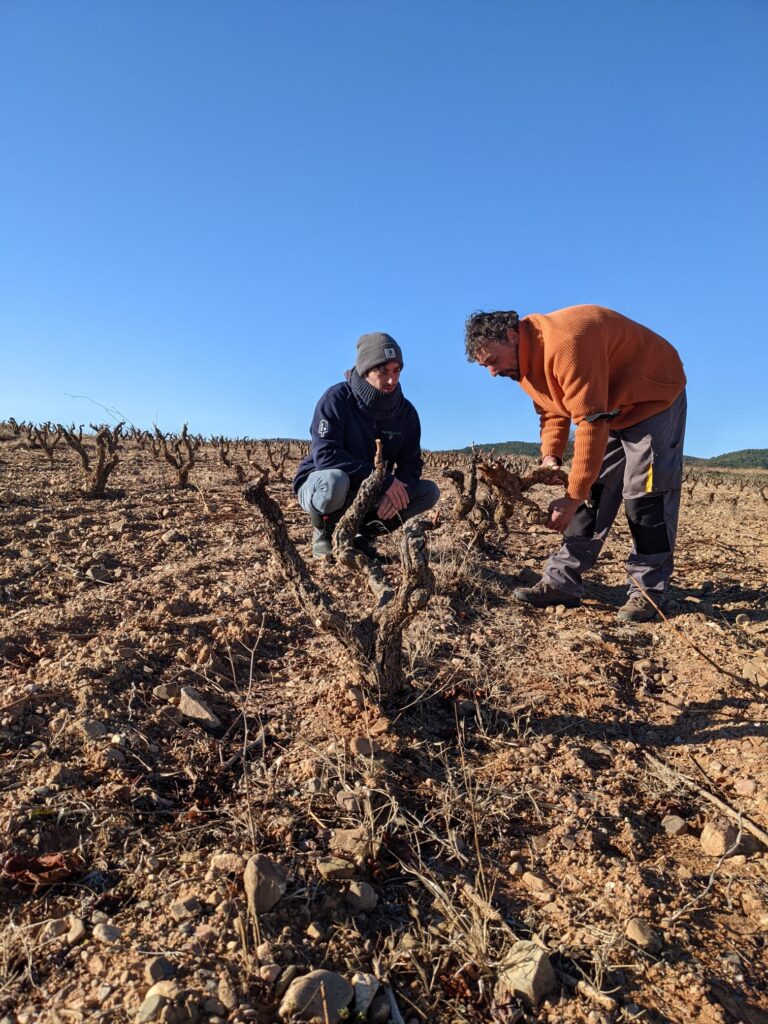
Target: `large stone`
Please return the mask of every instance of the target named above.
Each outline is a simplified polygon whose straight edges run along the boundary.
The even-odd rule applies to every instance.
[[[734,784],[734,788],[736,793],[741,796],[748,797],[753,797],[757,791],[758,786],[755,780],[747,777],[736,778]]]
[[[745,663],[742,668],[742,673],[745,678],[761,687],[768,685],[768,658],[762,655],[758,655]]]
[[[83,920],[74,916],[69,916],[69,923],[70,927],[65,940],[68,945],[72,946],[77,944],[83,940],[86,936],[86,929]]]
[[[223,877],[239,875],[246,869],[246,859],[239,854],[233,853],[217,853],[212,856],[209,864],[209,868],[206,875],[206,881],[212,881]]]
[[[317,870],[323,878],[330,880],[336,880],[352,878],[355,872],[355,866],[352,862],[336,857],[320,857],[317,861]]]
[[[366,1015],[380,986],[378,979],[373,974],[362,972],[356,972],[352,977],[352,982],[354,990],[354,1013],[357,1015]]]
[[[80,730],[86,738],[93,740],[101,739],[108,734],[108,728],[104,723],[94,719],[83,719],[78,723]]]
[[[187,921],[199,916],[202,912],[202,906],[199,900],[195,896],[191,896],[173,903],[170,908],[170,912],[175,921]]]
[[[163,996],[157,995],[153,995],[145,998],[140,1007],[136,1019],[138,1024],[146,1024],[151,1021],[158,1019],[167,1002]]]
[[[273,944],[268,941],[263,941],[255,948],[255,954],[257,961],[261,963],[274,962],[275,958]]]
[[[360,800],[354,792],[347,790],[341,790],[336,793],[335,799],[338,806],[347,813],[352,814],[359,814],[361,810]]]
[[[230,979],[226,976],[221,976],[218,982],[217,993],[218,998],[228,1010],[234,1009],[238,1004],[238,995]]]
[[[354,737],[350,742],[350,753],[368,758],[376,757],[382,753],[381,745],[373,739],[366,737]]]
[[[213,729],[217,728],[221,725],[221,721],[212,711],[195,689],[188,686],[181,687],[178,707],[182,714],[199,722],[206,727]]]
[[[126,755],[122,750],[115,746],[106,746],[102,752],[101,757],[102,764],[107,767],[120,767],[126,763]]]
[[[525,940],[515,942],[500,969],[495,990],[495,1001],[497,1005],[506,1005],[514,998],[520,998],[532,1006],[536,1006],[557,988],[556,976],[547,953],[534,943]]]
[[[106,567],[98,565],[95,565],[88,568],[85,574],[87,578],[96,582],[101,582],[106,583],[112,581],[112,575]]]
[[[173,979],[162,979],[151,986],[146,993],[146,997],[159,996],[167,1000],[172,1001],[183,995],[184,989],[178,982]]]
[[[67,921],[63,918],[57,918],[49,921],[43,929],[43,935],[45,940],[52,940],[60,937],[68,932],[69,928]]]
[[[345,687],[344,696],[359,709],[363,708],[365,704],[364,692],[361,688],[352,684],[350,684]]]
[[[721,857],[729,851],[736,852],[735,845],[738,835],[738,831],[734,824],[725,818],[716,818],[706,823],[700,836],[700,844],[704,852],[710,856]]]
[[[378,902],[378,896],[374,888],[368,883],[364,881],[352,881],[345,895],[345,899],[350,908],[356,913],[369,913],[375,909]]]
[[[370,838],[365,828],[356,828],[352,829],[338,829],[334,830],[329,844],[332,852],[351,857],[356,863],[361,864],[374,853]]]
[[[341,1017],[342,1012],[351,1002],[355,991],[348,981],[336,973],[325,970],[316,970],[293,981],[284,996],[279,1008],[279,1014],[282,1019],[313,1024],[337,1024]]]
[[[259,977],[270,984],[275,984],[282,973],[283,969],[280,965],[272,963],[273,964],[263,964],[258,969]]]
[[[154,697],[163,701],[175,703],[180,700],[181,692],[181,687],[176,683],[163,683],[154,687],[152,691]]]
[[[258,915],[269,911],[275,906],[285,893],[287,886],[285,872],[265,855],[255,855],[248,860],[243,877],[244,886],[251,912]]]
[[[666,815],[662,820],[661,824],[667,834],[674,836],[679,836],[687,834],[688,830],[687,822],[680,815]]]
[[[544,875],[529,871],[525,871],[522,876],[522,882],[530,889],[535,892],[542,892],[547,893],[553,891],[553,887],[550,881]]]
[[[662,945],[660,937],[648,923],[641,918],[637,917],[633,917],[627,923],[625,930],[625,934],[626,938],[640,948],[651,953],[656,953],[660,952]]]
[[[105,944],[109,944],[117,942],[121,937],[121,930],[119,927],[105,923],[99,923],[93,929],[93,938],[98,942]]]
[[[160,955],[154,957],[147,962],[144,969],[144,976],[146,981],[150,986],[158,982],[172,977],[175,972],[175,968],[166,957]]]

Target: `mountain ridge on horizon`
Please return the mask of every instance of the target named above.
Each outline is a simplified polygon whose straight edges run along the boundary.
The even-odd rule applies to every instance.
[[[746,448],[709,457],[700,457],[684,454],[685,463],[713,467],[747,469],[768,469],[768,448]],[[439,449],[443,451],[454,451],[458,454],[471,454],[473,448],[478,451],[488,452],[492,451],[499,455],[513,455],[537,457],[541,448],[536,442],[514,441],[491,443],[478,443],[458,449]],[[572,443],[570,441],[565,455],[567,461],[572,451]]]

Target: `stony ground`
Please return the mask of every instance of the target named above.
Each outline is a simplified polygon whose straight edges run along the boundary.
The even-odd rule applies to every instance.
[[[57,448],[53,461],[6,434],[0,440],[0,904],[0,1019],[6,1022],[273,1021],[281,1019],[458,1022],[768,1022],[768,854],[758,835],[768,828],[768,506],[758,485],[735,476],[686,484],[676,581],[678,609],[669,621],[631,627],[617,621],[629,532],[619,524],[580,608],[539,614],[511,603],[511,588],[536,577],[554,536],[521,520],[480,544],[469,524],[457,521],[455,495],[445,481],[441,523],[429,536],[437,593],[405,635],[409,691],[383,705],[364,692],[343,648],[309,622],[271,559],[260,521],[210,447],[202,450],[186,491],[173,489],[168,467],[126,442],[106,500],[82,499],[74,454]],[[371,602],[359,579],[340,567],[312,565],[312,573],[338,608],[353,619],[365,617]],[[308,530],[285,481],[271,483],[300,552],[309,559]]]

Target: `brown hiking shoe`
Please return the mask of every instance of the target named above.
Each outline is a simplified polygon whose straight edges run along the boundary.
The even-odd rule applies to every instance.
[[[655,607],[640,594],[638,593],[630,596],[626,602],[618,611],[617,616],[621,621],[636,623],[650,622],[656,618],[658,613]],[[666,610],[664,602],[660,599],[657,603],[662,611]]]
[[[538,608],[562,605],[568,608],[578,607],[581,602],[580,598],[563,591],[542,579],[532,587],[520,587],[515,589],[512,594],[513,600]]]

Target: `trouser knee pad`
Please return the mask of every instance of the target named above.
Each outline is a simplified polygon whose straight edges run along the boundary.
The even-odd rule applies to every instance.
[[[664,514],[664,494],[651,494],[625,500],[626,513],[630,530],[638,554],[660,554],[670,550],[670,542]]]
[[[600,484],[594,484],[590,490],[587,501],[578,507],[564,533],[564,538],[575,537],[592,539],[595,533],[598,509],[604,486]]]

